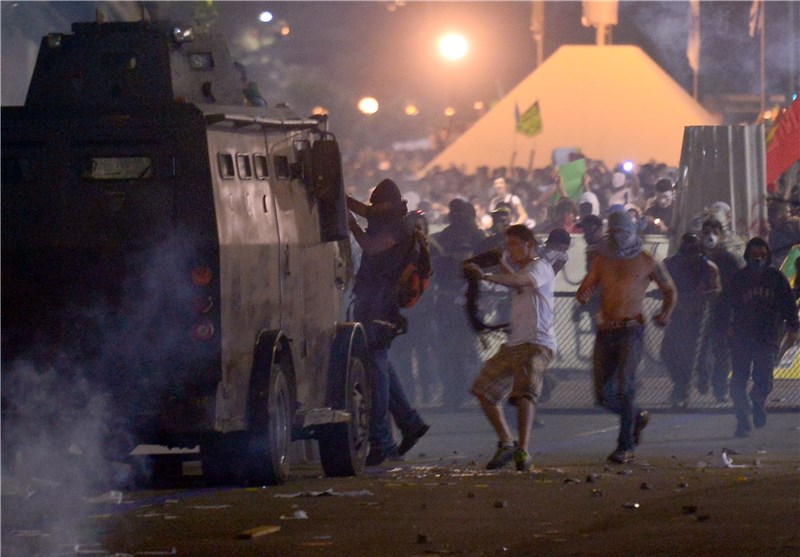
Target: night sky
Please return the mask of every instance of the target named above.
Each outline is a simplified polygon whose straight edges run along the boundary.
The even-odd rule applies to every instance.
[[[421,137],[441,120],[444,107],[450,103],[465,115],[477,99],[489,106],[510,90],[536,67],[535,47],[530,30],[531,2],[295,2],[184,2],[158,3],[160,16],[188,22],[198,17],[229,38],[234,57],[244,62],[269,102],[286,101],[304,115],[319,104],[330,110],[333,124],[347,130],[364,124],[354,105],[359,97],[370,94],[381,102],[381,112],[369,125],[382,128],[398,139]],[[750,2],[701,2],[701,96],[759,93],[759,40],[748,36]],[[690,93],[693,75],[686,59],[689,13],[689,1],[651,2],[619,2],[619,23],[613,30],[613,44],[636,44],[644,50]],[[96,2],[11,2],[3,1],[3,84],[3,104],[20,104],[24,98],[13,81],[20,75],[7,55],[10,29],[38,44],[39,37],[51,30],[68,31],[68,21],[93,19]],[[797,88],[800,53],[800,4],[777,1],[766,3],[766,79],[768,95],[789,95]],[[563,44],[593,44],[596,30],[581,26],[581,2],[547,2],[545,10],[545,58]],[[437,39],[447,30],[457,31],[469,38],[471,49],[465,60],[447,64],[436,51]],[[401,111],[409,101],[421,109],[413,123]],[[280,25],[277,21],[285,22],[292,32],[270,43]],[[258,22],[258,14],[267,9],[276,17],[270,25]]]

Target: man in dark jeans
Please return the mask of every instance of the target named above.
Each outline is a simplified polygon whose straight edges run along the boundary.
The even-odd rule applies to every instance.
[[[692,233],[687,233],[682,236],[679,252],[663,261],[676,286],[678,294],[678,300],[670,322],[665,331],[660,352],[661,358],[673,382],[671,401],[672,408],[687,409],[689,402],[689,391],[691,378],[697,362],[700,335],[705,323],[710,299],[718,295],[721,290],[718,267],[703,254],[700,238]]]
[[[757,429],[766,425],[765,402],[773,386],[773,374],[780,346],[786,330],[786,342],[789,347],[797,341],[800,324],[797,308],[788,281],[780,271],[770,266],[771,256],[770,249],[765,240],[756,236],[748,242],[744,256],[747,266],[735,274],[730,284],[724,288],[721,297],[721,318],[730,341],[733,368],[730,389],[737,421],[735,436],[746,437],[750,434],[752,413],[752,423]],[[753,384],[748,401],[746,390],[751,374]]]
[[[635,400],[636,369],[642,356],[645,319],[643,313],[643,299],[650,282],[654,281],[664,295],[661,312],[653,318],[656,325],[667,326],[677,298],[674,284],[666,269],[649,254],[642,250],[642,240],[636,235],[636,227],[627,211],[616,211],[608,217],[608,237],[575,295],[579,303],[587,303],[596,289],[600,288],[600,309],[597,322],[597,333],[593,357],[595,392],[598,403],[607,409],[620,415],[620,430],[616,448],[608,457],[609,462],[622,464],[634,461],[634,447],[639,444],[641,432],[649,421],[649,414],[636,407]]]
[[[716,400],[721,403],[727,401],[728,385],[728,376],[730,369],[730,352],[725,333],[725,327],[720,324],[720,316],[719,297],[711,302],[709,320],[700,343],[700,360],[698,366],[697,389],[700,394],[706,394],[711,386]],[[708,217],[702,224],[701,238],[704,254],[718,267],[721,284],[723,290],[731,284],[734,274],[745,265],[741,257],[731,250],[725,240],[726,234],[722,216],[717,213]]]
[[[386,179],[379,183],[372,192],[369,206],[348,196],[348,208],[354,213],[367,219],[367,231],[361,229],[351,212],[348,227],[362,250],[361,262],[355,280],[354,318],[365,326],[367,335],[372,383],[372,395],[370,419],[370,451],[365,462],[369,466],[379,465],[388,457],[399,456],[410,450],[429,428],[409,403],[388,357],[389,349],[393,338],[405,331],[406,322],[400,312],[396,289],[397,280],[402,272],[413,237],[413,229],[406,229],[405,216],[408,210],[397,186],[393,181]],[[399,447],[394,443],[389,412],[402,432],[403,438]]]

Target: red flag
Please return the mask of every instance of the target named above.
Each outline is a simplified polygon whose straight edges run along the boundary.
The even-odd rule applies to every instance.
[[[781,117],[774,134],[766,149],[766,177],[767,185],[775,182],[791,165],[800,160],[800,99],[796,99]]]

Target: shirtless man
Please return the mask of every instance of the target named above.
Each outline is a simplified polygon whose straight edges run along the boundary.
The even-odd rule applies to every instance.
[[[637,236],[635,225],[627,211],[617,211],[608,217],[608,236],[576,293],[577,300],[582,304],[587,303],[596,289],[600,288],[600,309],[597,319],[597,334],[593,356],[595,395],[599,404],[607,409],[620,415],[620,428],[616,450],[607,457],[610,462],[622,464],[634,461],[634,447],[639,443],[641,433],[649,421],[649,414],[635,406],[635,373],[642,354],[644,335],[643,299],[651,281],[655,282],[663,295],[662,311],[652,319],[659,326],[666,326],[677,299],[675,286],[666,269],[649,254],[642,251],[642,240]]]
[[[513,215],[513,220],[512,224],[525,224],[528,219],[528,215],[519,196],[509,191],[509,187],[505,178],[501,176],[496,178],[493,182],[493,187],[496,195],[490,199],[489,206],[489,210],[492,211],[496,210],[499,203],[505,203],[512,207]]]

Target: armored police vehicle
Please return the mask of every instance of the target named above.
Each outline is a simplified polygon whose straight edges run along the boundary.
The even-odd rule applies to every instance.
[[[73,23],[72,34],[51,34],[43,39],[24,107],[2,108],[2,352],[4,373],[23,360],[67,377],[85,379],[92,391],[108,395],[108,447],[126,451],[141,443],[201,448],[204,474],[216,480],[279,484],[287,478],[292,440],[317,439],[321,463],[327,475],[353,475],[362,471],[367,447],[369,395],[363,328],[345,320],[347,292],[353,275],[339,149],[324,117],[299,117],[283,105],[260,109],[244,101],[243,83],[223,41],[161,22]],[[87,400],[64,402],[65,415],[74,415]]]

